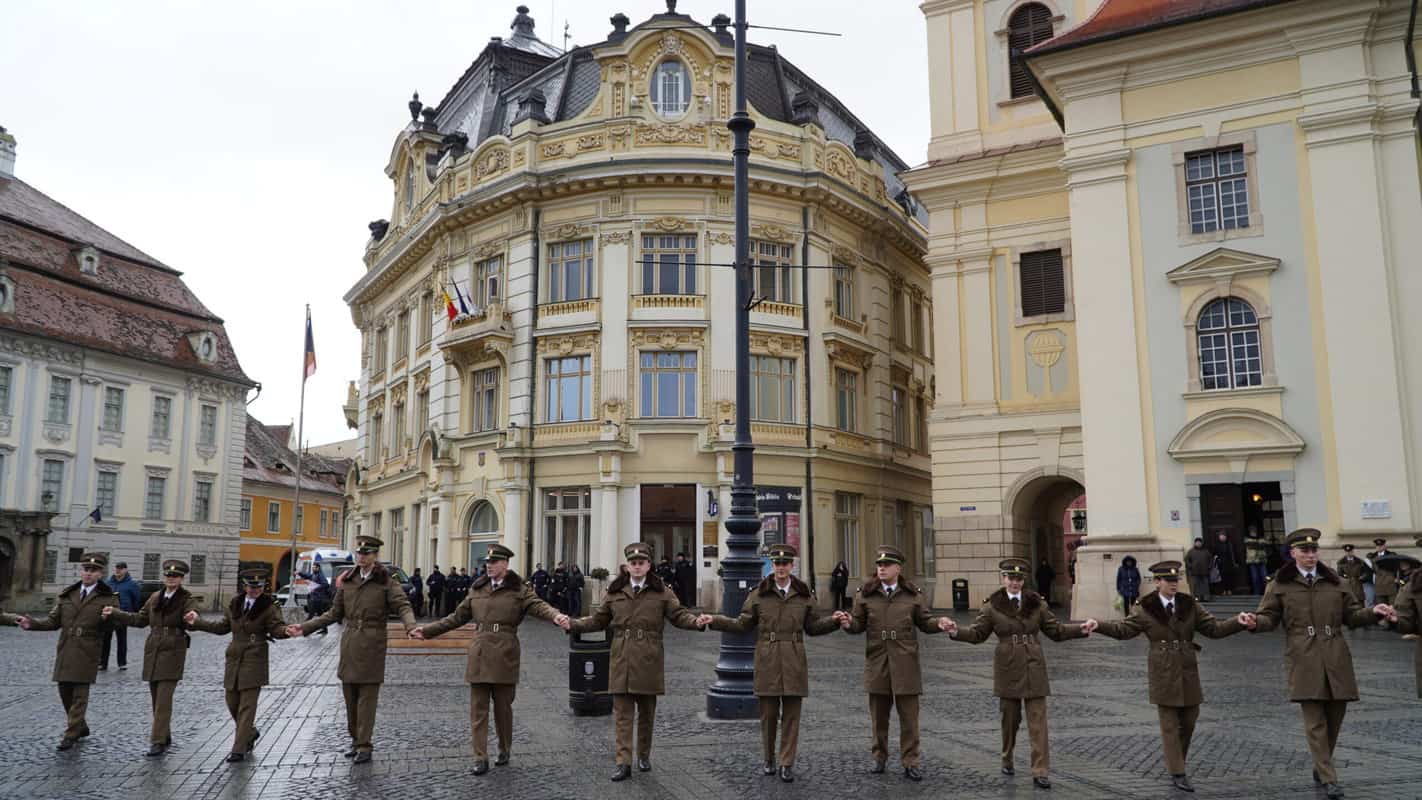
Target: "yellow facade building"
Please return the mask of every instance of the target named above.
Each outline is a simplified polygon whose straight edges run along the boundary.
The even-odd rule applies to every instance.
[[[301,466],[300,514],[295,513],[297,456],[288,445],[290,426],[267,426],[248,415],[240,507],[240,559],[247,568],[259,562],[271,570],[277,587],[289,583],[293,529],[297,531],[297,551],[343,547],[342,527],[345,509],[344,486],[348,462],[311,453],[303,454]]]

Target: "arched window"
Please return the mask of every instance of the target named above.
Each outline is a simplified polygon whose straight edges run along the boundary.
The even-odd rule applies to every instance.
[[[407,214],[411,210],[414,202],[415,182],[415,177],[414,166],[412,162],[405,175],[404,192],[404,203]]]
[[[1008,21],[1008,38],[1010,69],[1010,89],[1012,98],[1031,96],[1035,91],[1026,66],[1020,60],[1021,54],[1033,46],[1053,37],[1052,12],[1041,3],[1027,3],[1015,10]]]
[[[486,501],[480,501],[474,508],[470,515],[468,532],[472,536],[480,534],[493,533],[498,532],[498,520],[497,515],[492,504]]]
[[[1225,297],[1210,302],[1201,312],[1197,322],[1197,335],[1201,390],[1218,390],[1258,386],[1262,384],[1262,364],[1259,321],[1253,308],[1249,303],[1234,297]]]
[[[651,102],[654,110],[658,115],[668,118],[680,116],[687,111],[691,94],[691,82],[689,73],[684,64],[673,58],[669,58],[658,65],[653,74],[650,87]]]

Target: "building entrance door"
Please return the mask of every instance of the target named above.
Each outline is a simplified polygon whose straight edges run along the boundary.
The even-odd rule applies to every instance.
[[[676,553],[685,553],[692,568],[691,586],[695,586],[696,550],[696,490],[694,485],[641,485],[640,539],[651,546],[654,567],[662,564],[663,558],[675,562]]]
[[[1247,565],[1245,541],[1252,527],[1267,541],[1273,539],[1275,551],[1284,534],[1284,521],[1279,482],[1237,484],[1210,484],[1201,486],[1201,531],[1206,546],[1218,560],[1222,580],[1218,586],[1227,593],[1246,594],[1252,592]]]

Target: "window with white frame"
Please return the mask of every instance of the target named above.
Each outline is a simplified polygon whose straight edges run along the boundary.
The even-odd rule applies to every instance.
[[[594,277],[593,243],[591,239],[572,241],[549,244],[546,289],[546,302],[553,303],[581,300],[595,296]]]
[[[852,432],[857,432],[857,394],[858,374],[852,371],[836,367],[834,371],[836,398],[836,427],[843,431]]]
[[[903,447],[908,447],[908,433],[909,427],[907,403],[907,390],[899,386],[891,386],[891,409],[892,435],[894,443]]]
[[[845,562],[851,576],[860,575],[859,555],[860,551],[860,516],[861,496],[857,494],[835,492],[835,519],[836,541],[841,560]]]
[[[381,326],[377,331],[375,339],[373,364],[372,371],[375,373],[382,373],[386,368],[389,350],[389,334],[388,330],[385,326]]]
[[[473,283],[471,289],[471,300],[477,308],[482,309],[493,303],[498,302],[501,296],[502,255],[475,263]],[[471,308],[471,313],[479,313]]]
[[[192,585],[200,585],[206,583],[206,555],[202,554],[191,554],[189,560],[190,571],[186,582]]]
[[[280,504],[275,501],[268,501],[267,533],[275,533],[280,531],[280,523],[281,513]]]
[[[691,76],[685,65],[677,59],[671,57],[657,65],[650,79],[650,93],[653,110],[660,116],[667,118],[679,117],[687,111],[691,95]]]
[[[193,520],[199,522],[210,522],[213,481],[209,478],[200,478],[195,481],[195,487],[193,503]]]
[[[696,274],[697,235],[675,234],[660,234],[642,236],[642,285],[641,290],[643,294],[697,294]]]
[[[1249,228],[1250,206],[1248,192],[1247,161],[1243,145],[1188,154],[1185,158],[1185,175],[1190,229],[1192,234]]]
[[[790,245],[763,241],[751,241],[751,248],[755,277],[755,285],[757,293],[760,297],[773,302],[790,303],[796,302],[796,288],[793,274],[792,257],[793,250]]]
[[[11,391],[13,376],[13,368],[9,366],[0,366],[0,415],[9,415],[11,412]]]
[[[683,352],[643,352],[640,358],[641,416],[663,418],[698,417],[697,394],[697,353],[693,351]]]
[[[1196,325],[1200,371],[1200,381],[1202,390],[1217,390],[1258,386],[1262,384],[1262,360],[1259,321],[1253,308],[1249,303],[1234,297],[1227,297],[1212,301],[1201,311]]]
[[[855,307],[854,279],[854,267],[836,263],[833,270],[834,282],[834,295],[833,299],[835,315],[841,318],[854,321]]]
[[[396,358],[397,361],[406,357],[409,348],[411,345],[410,311],[406,310],[400,313],[397,319]]]
[[[116,387],[105,387],[103,415],[100,429],[109,432],[119,432],[123,431],[124,389]]]
[[[51,376],[47,407],[46,422],[61,424],[67,424],[69,419],[69,411],[72,382],[70,378],[58,376]]]
[[[498,411],[499,370],[496,366],[475,371],[472,376],[472,398],[471,419],[473,430],[477,432],[495,431],[500,427]]]
[[[217,434],[217,418],[218,410],[216,406],[208,404],[202,404],[200,411],[199,444],[207,446],[215,446]]]
[[[328,533],[329,513],[327,509],[321,509],[319,513],[319,537],[326,537]]]
[[[416,405],[415,410],[416,421],[414,430],[415,436],[420,436],[429,429],[429,393],[427,389],[416,393],[415,398]]]
[[[427,292],[421,296],[419,305],[418,332],[419,337],[418,345],[422,346],[427,344],[432,340],[434,323],[434,296],[432,292]]]
[[[294,513],[294,531],[296,535],[300,535],[304,533],[304,505],[296,505]]]
[[[51,512],[58,512],[63,499],[63,488],[65,465],[63,461],[52,459],[44,459],[42,466],[41,479],[40,506],[41,510]]]
[[[923,355],[927,354],[925,323],[925,303],[922,298],[916,296],[911,303],[911,346],[914,352]]]
[[[903,287],[891,284],[889,293],[890,298],[891,335],[896,346],[905,348],[909,345],[906,332],[907,326],[904,311],[903,296],[904,292]]]
[[[372,535],[379,538],[381,534],[382,524],[382,512],[375,512],[372,516]]]
[[[551,566],[561,561],[569,565],[578,564],[584,571],[590,567],[591,511],[591,492],[589,487],[567,488],[547,489],[544,493],[545,500],[543,513],[544,527],[543,559]]]
[[[246,531],[251,530],[251,522],[253,506],[253,502],[251,498],[242,498],[240,505],[240,519],[239,524],[241,530]],[[149,478],[149,482],[150,492],[149,496],[151,504],[152,496],[153,478]],[[159,517],[161,517],[161,490],[160,492],[158,510]],[[158,518],[152,516],[150,511],[149,519]]]
[[[795,389],[795,359],[766,356],[751,355],[750,417],[754,420],[785,423],[794,423],[796,418]]]
[[[592,382],[591,357],[587,355],[546,359],[545,363],[546,383],[546,407],[545,422],[563,422],[592,419]]]
[[[383,443],[383,413],[378,410],[370,417],[369,429],[368,458],[374,463],[384,458]]]
[[[920,396],[913,399],[915,432],[913,446],[915,450],[924,451],[928,450],[928,418],[927,401]]]
[[[171,434],[171,398],[163,395],[154,395],[150,429],[150,437],[161,439],[169,439]]]
[[[392,417],[390,451],[393,455],[403,455],[406,450],[405,440],[406,406],[403,401],[392,405],[391,411]]]
[[[110,519],[116,515],[116,509],[117,487],[119,474],[117,470],[109,468],[99,470],[97,474],[95,498],[95,504],[103,519]]]

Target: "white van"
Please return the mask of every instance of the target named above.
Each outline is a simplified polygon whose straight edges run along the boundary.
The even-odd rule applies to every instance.
[[[300,577],[301,574],[310,574],[315,564],[321,564],[323,575],[330,584],[334,594],[334,581],[343,569],[350,568],[354,563],[353,554],[349,551],[329,548],[298,552],[296,575],[292,575],[291,597],[296,606],[304,607],[311,589],[315,586],[313,581]]]

